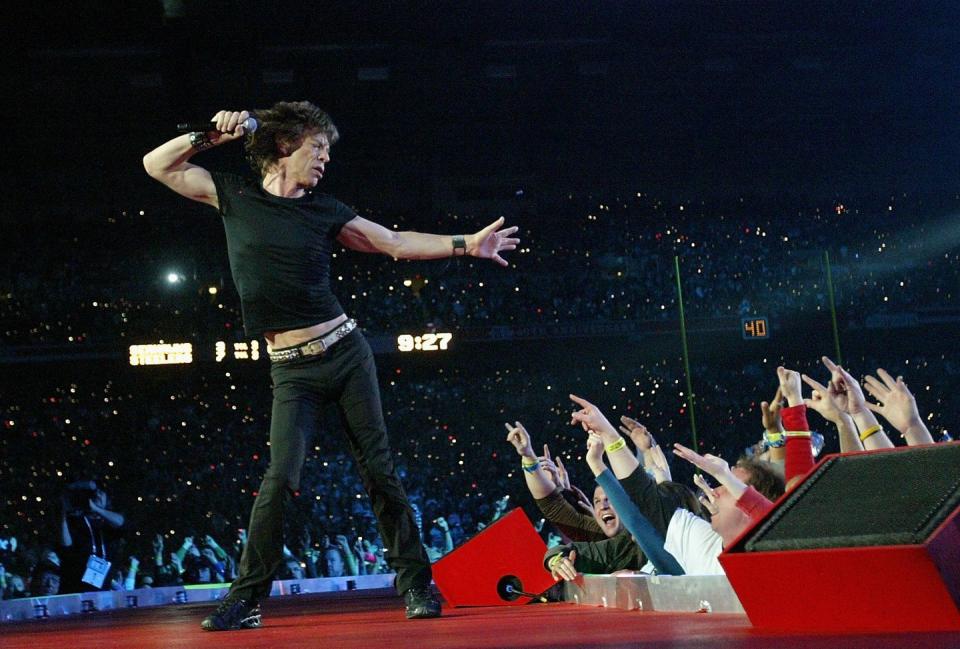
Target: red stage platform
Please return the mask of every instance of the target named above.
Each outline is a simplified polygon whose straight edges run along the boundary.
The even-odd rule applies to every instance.
[[[960,647],[960,633],[919,633],[871,635],[806,635],[755,631],[745,616],[724,614],[660,613],[597,608],[563,603],[512,607],[448,608],[440,620],[404,620],[402,600],[381,590],[374,593],[359,592],[281,597],[266,600],[263,629],[218,633],[202,632],[197,624],[211,605],[193,604],[117,611],[41,621],[0,624],[1,648],[105,649],[115,647],[143,649],[168,649],[321,647],[333,649],[409,648],[420,649],[594,648],[687,647],[778,649],[817,647],[833,649],[909,647],[913,649],[944,649]],[[891,606],[896,606],[895,595],[891,594]]]

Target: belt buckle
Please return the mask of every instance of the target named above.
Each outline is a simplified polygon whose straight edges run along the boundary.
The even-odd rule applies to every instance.
[[[306,344],[302,349],[305,354],[312,355],[321,354],[325,352],[326,347],[321,339],[320,340],[312,341]]]

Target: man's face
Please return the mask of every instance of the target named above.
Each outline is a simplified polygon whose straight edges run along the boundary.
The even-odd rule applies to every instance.
[[[338,549],[332,548],[328,548],[325,552],[324,557],[326,568],[327,577],[340,577],[344,575],[344,566],[342,557]]]
[[[304,579],[304,572],[299,562],[295,561],[290,561],[287,563],[287,567],[292,579],[300,580]]]
[[[321,133],[316,133],[305,136],[300,146],[287,156],[279,159],[278,163],[286,174],[287,178],[295,182],[297,186],[306,189],[311,189],[316,186],[324,174],[325,166],[330,160],[330,146],[327,136]]]
[[[48,571],[42,574],[39,581],[40,592],[35,595],[47,596],[58,595],[60,584],[60,576],[54,572]]]
[[[603,532],[608,538],[616,535],[620,530],[621,526],[619,518],[611,506],[603,489],[598,486],[595,490],[593,498],[594,517]]]
[[[723,546],[726,547],[736,539],[750,524],[749,516],[737,508],[736,500],[722,485],[715,489],[717,498],[714,504],[716,511],[711,517],[711,527],[723,538]]]

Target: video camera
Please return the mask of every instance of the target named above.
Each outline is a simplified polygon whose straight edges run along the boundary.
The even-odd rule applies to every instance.
[[[65,496],[65,501],[71,513],[78,513],[90,511],[90,501],[95,498],[97,491],[97,486],[95,482],[91,480],[73,482],[67,486]]]

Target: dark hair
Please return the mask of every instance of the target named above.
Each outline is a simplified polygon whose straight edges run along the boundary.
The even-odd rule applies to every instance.
[[[749,474],[749,478],[746,482],[771,501],[775,501],[784,494],[785,488],[784,478],[775,465],[767,461],[743,457],[735,464]]]
[[[670,481],[665,481],[656,485],[661,499],[665,505],[665,510],[671,513],[679,508],[685,509],[699,516],[703,515],[702,505],[692,490],[684,484]]]
[[[339,134],[329,115],[310,102],[301,101],[297,102],[278,102],[268,109],[260,109],[253,111],[259,127],[245,139],[245,152],[247,160],[255,171],[262,176],[282,157],[288,155],[301,144],[306,136],[317,133],[325,135],[332,146],[339,138]]]

